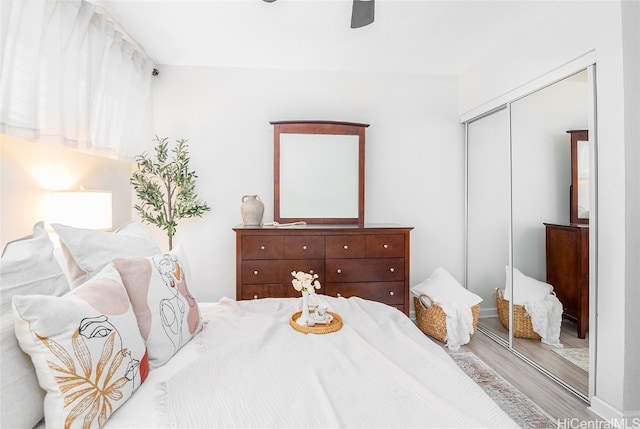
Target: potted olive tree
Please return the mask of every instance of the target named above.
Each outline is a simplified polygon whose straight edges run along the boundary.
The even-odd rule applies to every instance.
[[[155,156],[150,156],[146,152],[135,158],[138,168],[131,176],[130,181],[140,202],[134,205],[134,209],[138,212],[144,222],[154,225],[167,231],[169,247],[171,251],[178,222],[181,218],[198,217],[211,209],[194,191],[197,174],[189,169],[189,157],[186,139],[176,140],[176,144],[173,148],[169,149],[168,139],[156,136],[154,140],[155,144]]]

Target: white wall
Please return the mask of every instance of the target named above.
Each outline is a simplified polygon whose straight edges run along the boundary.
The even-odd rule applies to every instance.
[[[625,232],[626,237],[625,272],[626,281],[625,312],[628,316],[627,329],[625,329],[625,343],[628,349],[637,352],[625,354],[625,368],[630,376],[624,387],[625,409],[640,409],[640,362],[637,355],[640,348],[640,313],[637,306],[640,301],[640,263],[640,204],[640,158],[640,104],[640,0],[623,2],[621,9],[622,19],[623,61],[625,70],[624,83],[625,137],[625,172],[626,184],[625,191],[627,196],[625,210],[626,223]]]
[[[268,121],[301,119],[334,120],[369,123],[366,134],[365,222],[370,223],[396,223],[414,226],[411,238],[411,285],[425,279],[437,266],[445,266],[461,281],[463,272],[463,147],[462,128],[457,122],[457,81],[454,77],[237,69],[191,68],[172,66],[159,66],[160,73],[153,85],[154,129],[159,136],[189,139],[193,167],[198,174],[197,192],[213,207],[202,219],[188,220],[178,226],[175,244],[184,246],[197,282],[189,287],[198,299],[215,300],[223,296],[235,297],[235,235],[231,227],[241,223],[240,208],[242,195],[257,193],[265,203],[264,222],[273,221],[273,128]],[[164,237],[157,235],[166,247]]]
[[[43,203],[47,190],[78,190],[82,185],[87,190],[111,190],[113,207],[112,220],[114,229],[131,219],[131,190],[129,179],[132,169],[131,163],[78,152],[59,145],[37,143],[32,141],[0,135],[0,182],[1,186],[0,217],[1,221],[0,240],[2,247],[8,242],[31,234],[33,225],[44,218]]]
[[[597,70],[598,208],[597,281],[599,289],[598,294],[597,315],[592,315],[591,326],[597,329],[596,383],[592,408],[607,418],[640,416],[640,396],[639,392],[640,366],[638,342],[629,331],[638,327],[638,311],[626,308],[626,297],[637,297],[638,269],[626,269],[628,264],[636,264],[640,257],[637,245],[626,243],[636,242],[638,233],[637,221],[626,223],[626,207],[637,207],[640,194],[637,180],[626,182],[627,173],[625,169],[625,151],[637,154],[637,140],[625,139],[625,132],[637,138],[637,116],[625,117],[625,95],[637,98],[637,91],[625,93],[624,79],[637,82],[638,60],[637,20],[638,10],[637,2],[626,2],[627,12],[636,19],[622,18],[620,1],[603,2],[558,2],[557,9],[535,28],[512,38],[513,45],[498,56],[490,58],[460,78],[460,113],[465,112],[483,104],[594,49],[597,57]],[[633,52],[627,65],[628,77],[623,72],[623,43]]]
[[[467,132],[467,208],[468,212],[467,229],[467,288],[483,298],[480,317],[493,317],[497,316],[496,288],[505,288],[506,276],[505,266],[509,265],[509,254],[511,190],[509,179],[510,175],[510,153],[509,116],[506,107],[469,124]]]
[[[570,220],[571,150],[571,136],[565,131],[588,128],[588,98],[587,96],[586,71],[580,74],[583,78],[568,78],[518,100],[511,104],[513,221],[513,253],[514,265],[527,275],[532,276],[542,281],[546,281],[545,223],[567,224]]]

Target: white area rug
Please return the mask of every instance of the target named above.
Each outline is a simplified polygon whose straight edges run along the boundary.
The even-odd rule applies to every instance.
[[[588,372],[589,370],[589,348],[562,348],[560,349],[552,349],[555,353],[567,360],[573,364]]]
[[[451,356],[461,369],[483,389],[520,427],[534,429],[557,428],[556,420],[551,417],[541,408],[525,395],[483,362],[474,353],[469,352],[465,353],[452,353]]]

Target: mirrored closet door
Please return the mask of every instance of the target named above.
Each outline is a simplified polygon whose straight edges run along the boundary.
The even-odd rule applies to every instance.
[[[466,280],[467,288],[482,297],[481,312],[478,323],[505,341],[509,342],[508,331],[495,324],[499,322],[496,316],[495,296],[497,288],[505,288],[505,267],[509,266],[510,242],[510,162],[509,117],[507,108],[502,108],[467,124],[467,261]]]
[[[466,123],[467,159],[467,288],[483,297],[479,328],[583,398],[589,398],[589,342],[588,319],[589,275],[589,192],[596,179],[589,177],[590,155],[588,132],[593,96],[586,69],[511,101]],[[561,320],[560,325],[550,323],[545,338],[541,339],[531,320],[529,312]],[[547,297],[532,306],[530,294],[543,290],[551,284],[555,298]],[[581,188],[582,205],[570,208]],[[572,214],[579,212],[582,217],[578,223]],[[581,155],[581,168],[575,167]]]

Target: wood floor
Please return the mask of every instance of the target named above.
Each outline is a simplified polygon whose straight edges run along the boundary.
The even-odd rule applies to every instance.
[[[560,427],[571,427],[567,424],[562,424],[575,419],[585,422],[593,422],[601,419],[588,409],[589,404],[525,362],[482,332],[476,332],[470,343],[460,348],[459,352],[469,351],[475,354],[504,378],[526,395],[560,423]]]
[[[514,348],[539,365],[543,367],[564,381],[585,396],[588,396],[588,372],[569,362],[557,354],[553,352],[554,348],[542,343],[541,341],[521,338],[514,338]],[[560,341],[565,349],[576,348],[589,348],[589,343],[588,334],[586,339],[578,339],[576,324],[563,319],[561,330]],[[482,318],[479,323],[508,342],[508,330],[501,325],[497,316],[496,317]]]

